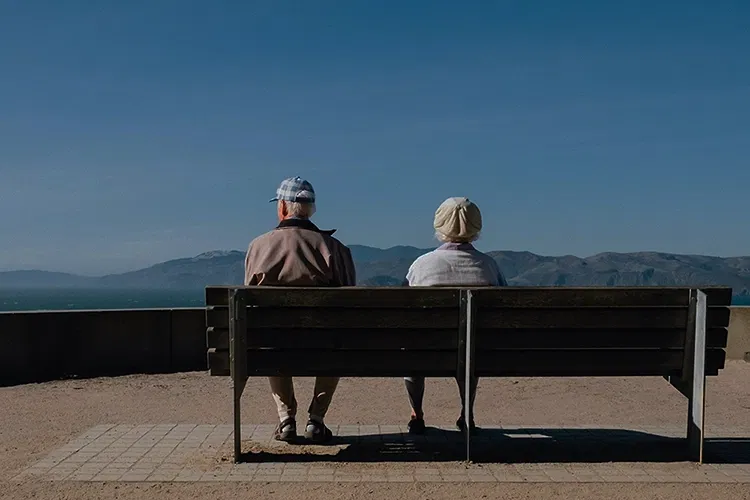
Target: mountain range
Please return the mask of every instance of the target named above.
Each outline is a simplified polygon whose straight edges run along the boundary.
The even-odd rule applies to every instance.
[[[726,258],[696,255],[683,255],[657,252],[603,253],[584,258],[573,256],[542,256],[530,252],[492,251],[490,255],[495,259],[511,285],[524,286],[642,286],[718,285],[730,286],[737,296],[750,296],[750,257],[736,257]],[[184,290],[199,289],[208,285],[241,284],[243,279],[244,251],[212,251],[192,257],[172,260],[135,271],[98,277],[87,277],[63,273],[35,270],[0,272],[0,288],[102,288],[175,289]],[[359,286],[399,286],[413,260],[432,249],[399,246],[385,249],[356,245],[350,246],[356,266]]]

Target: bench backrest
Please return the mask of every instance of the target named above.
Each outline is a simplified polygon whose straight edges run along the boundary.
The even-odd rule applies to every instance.
[[[682,376],[689,344],[691,289],[646,287],[632,288],[512,288],[300,288],[252,287],[210,287],[206,288],[208,362],[213,375],[230,374],[230,327],[233,323],[239,347],[247,356],[247,375],[430,376],[454,376],[463,370],[467,346],[471,350],[477,376],[632,376],[641,375]],[[707,294],[706,349],[706,375],[715,375],[724,365],[731,288],[701,288]],[[242,306],[230,314],[231,296],[236,296]]]
[[[272,375],[281,374],[297,376],[331,375],[350,376],[402,376],[407,375],[452,376],[456,374],[460,317],[460,294],[458,289],[435,289],[291,288],[250,287],[241,290],[248,306],[246,312],[246,336],[248,375]],[[229,299],[231,292],[224,288],[207,288],[207,312],[209,363],[212,374],[229,374]]]
[[[635,376],[644,375],[681,376],[686,360],[686,349],[690,344],[690,289],[645,287],[635,288],[614,288],[536,288],[492,289],[474,291],[477,312],[475,369],[479,376]],[[707,374],[716,375],[724,365],[731,290],[723,288],[704,289],[709,305],[706,324],[707,356]]]

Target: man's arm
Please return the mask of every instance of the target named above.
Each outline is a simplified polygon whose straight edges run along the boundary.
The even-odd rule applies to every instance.
[[[508,286],[508,283],[502,271],[496,263],[497,274],[498,278],[498,286]]]
[[[251,242],[246,253],[244,263],[244,285],[249,285],[249,277],[252,276],[251,271],[251,258],[252,242]]]
[[[498,276],[499,287],[500,286],[508,286],[508,283],[501,271]]]
[[[253,285],[258,285],[259,279],[254,265],[256,260],[255,255],[253,251],[253,242],[251,242],[248,247],[245,258],[244,286],[248,286]]]
[[[338,263],[339,261],[339,268],[335,270],[340,286],[356,286],[356,268],[349,248],[340,243],[338,252],[339,256]]]

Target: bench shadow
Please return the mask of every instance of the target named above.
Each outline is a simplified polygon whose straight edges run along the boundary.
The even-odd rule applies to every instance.
[[[478,463],[573,463],[640,462],[664,463],[689,461],[686,439],[662,436],[644,432],[619,429],[481,429],[472,440],[472,461]],[[268,447],[254,446],[257,450],[242,454],[241,461],[252,463],[272,462],[325,463],[352,462],[356,463],[391,462],[452,462],[465,460],[465,442],[460,432],[429,428],[425,436],[411,436],[407,434],[380,434],[353,436],[337,436],[332,443],[324,446],[299,445],[278,443]],[[716,464],[750,464],[750,438],[710,438],[705,441],[704,462]]]

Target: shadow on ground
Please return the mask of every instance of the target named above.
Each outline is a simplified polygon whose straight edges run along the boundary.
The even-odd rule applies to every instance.
[[[659,462],[663,463],[688,461],[687,444],[685,438],[673,438],[636,431],[616,429],[481,429],[472,440],[472,461],[479,463],[548,463]],[[382,434],[335,437],[333,442],[325,446],[276,443],[270,446],[262,446],[257,443],[245,443],[250,450],[242,455],[242,462],[444,462],[465,460],[466,445],[460,432],[429,428],[425,436],[413,436],[401,434]],[[712,438],[706,440],[704,458],[705,463],[721,463],[750,464],[750,438]]]

